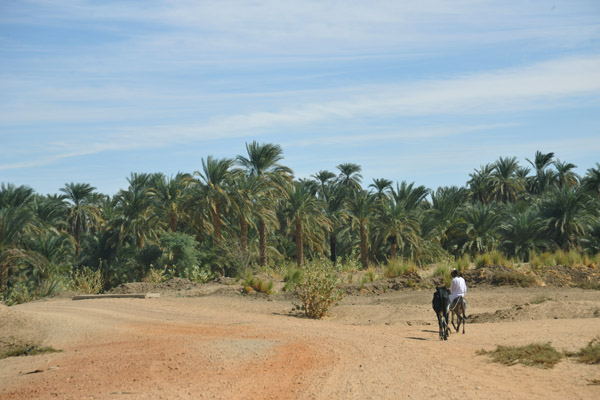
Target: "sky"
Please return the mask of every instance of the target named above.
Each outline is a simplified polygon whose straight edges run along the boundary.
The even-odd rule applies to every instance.
[[[246,154],[246,144],[255,141],[281,145],[285,157],[282,163],[293,169],[296,178],[308,178],[322,169],[338,173],[337,165],[350,162],[361,165],[365,189],[376,178],[412,182],[434,189],[441,186],[464,186],[475,169],[504,157],[515,157],[526,167],[537,151],[554,152],[559,160],[574,163],[580,176],[600,162],[600,1],[596,0],[422,0],[416,1],[204,0],[0,0],[0,182],[30,186],[40,194],[55,194],[67,183],[88,183],[110,196],[127,187],[130,173],[161,172],[170,177],[179,172],[200,172],[205,157],[230,158]]]

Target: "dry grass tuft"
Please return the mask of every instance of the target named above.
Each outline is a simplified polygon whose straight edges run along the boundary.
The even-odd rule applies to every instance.
[[[480,355],[489,355],[494,363],[495,362],[510,366],[518,363],[528,366],[532,366],[545,369],[553,368],[561,359],[564,355],[555,349],[548,343],[544,344],[532,344],[524,346],[497,346],[496,350],[492,351],[481,350],[476,353]]]

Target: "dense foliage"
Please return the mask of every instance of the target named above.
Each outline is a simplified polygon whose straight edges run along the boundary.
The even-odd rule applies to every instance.
[[[291,169],[282,164],[284,154],[278,145],[253,143],[246,145],[248,154],[230,159],[208,157],[201,162],[202,170],[168,177],[160,173],[130,175],[129,187],[112,196],[99,193],[89,183],[67,183],[57,194],[42,196],[26,186],[2,183],[0,190],[0,296],[14,301],[47,295],[81,278],[83,271],[98,271],[104,291],[126,281],[138,281],[153,276],[186,277],[200,282],[213,275],[244,276],[257,267],[280,264],[294,259],[301,268],[307,260],[330,258],[333,262],[358,260],[363,268],[401,258],[419,265],[436,261],[497,251],[526,263],[535,252],[562,250],[596,255],[600,250],[600,163],[581,177],[573,172],[575,165],[559,161],[553,154],[537,152],[529,167],[520,165],[515,158],[503,158],[474,170],[464,187],[441,187],[433,190],[410,183],[376,179],[364,189],[360,166],[351,163],[339,164],[337,172],[319,171],[309,179],[294,179]]]

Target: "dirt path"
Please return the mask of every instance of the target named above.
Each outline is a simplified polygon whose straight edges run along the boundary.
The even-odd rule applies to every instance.
[[[366,399],[430,398],[440,396],[448,399],[600,399],[600,386],[589,383],[600,378],[600,365],[584,365],[565,359],[550,371],[516,365],[509,367],[490,363],[487,357],[476,355],[478,349],[492,350],[498,345],[522,345],[537,342],[551,342],[558,350],[577,350],[600,334],[600,292],[575,289],[538,288],[534,289],[496,288],[472,290],[469,294],[470,314],[483,320],[467,326],[467,335],[453,334],[447,342],[438,341],[434,314],[430,309],[431,291],[412,290],[368,297],[348,296],[325,320],[315,321],[293,316],[291,301],[259,299],[234,295],[215,295],[190,298],[165,296],[155,299],[110,299],[75,301],[58,299],[0,308],[0,336],[17,335],[33,337],[64,352],[0,360],[0,399],[189,399],[204,398],[227,399]]]

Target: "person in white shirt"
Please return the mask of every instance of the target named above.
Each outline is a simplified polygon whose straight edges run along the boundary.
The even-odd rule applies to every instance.
[[[455,301],[458,297],[465,297],[467,290],[465,279],[461,277],[456,269],[452,269],[451,273],[452,279],[450,287],[450,296],[451,308],[453,308]]]

